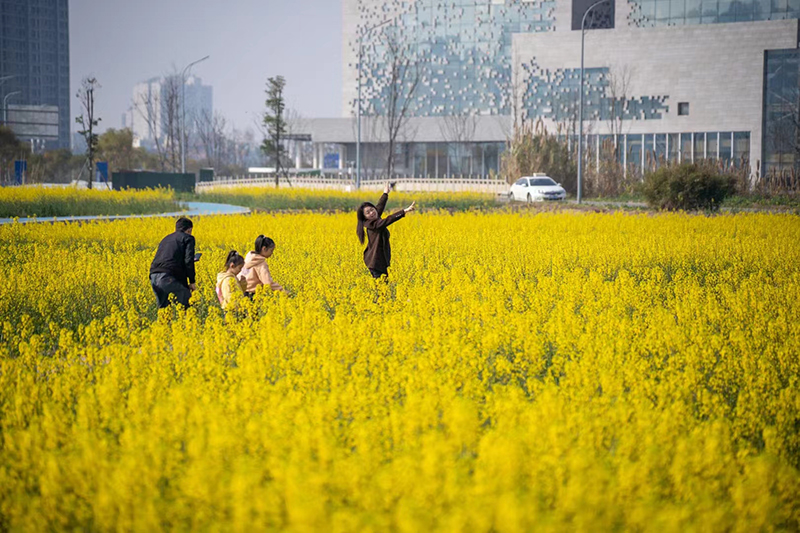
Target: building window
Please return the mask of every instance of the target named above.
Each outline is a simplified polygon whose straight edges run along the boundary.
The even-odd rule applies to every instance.
[[[678,115],[681,116],[688,116],[689,114],[689,103],[687,102],[682,102],[678,103]]]
[[[606,2],[595,7],[586,18],[585,29],[613,29],[615,13],[614,6],[615,2]],[[590,6],[596,2],[593,0],[572,0],[572,30],[580,30],[583,17]]]

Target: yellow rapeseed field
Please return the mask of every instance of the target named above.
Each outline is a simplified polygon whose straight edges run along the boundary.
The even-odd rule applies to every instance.
[[[263,186],[230,187],[216,187],[199,191],[197,198],[203,201],[230,204],[268,210],[299,210],[303,209],[322,210],[354,210],[365,200],[364,191],[318,190],[299,187],[279,188]],[[450,209],[465,210],[473,208],[495,208],[498,204],[496,194],[473,192],[393,192],[390,196],[387,206],[391,209],[403,207],[415,200],[427,209]],[[373,201],[380,195],[379,191],[366,192],[367,196],[374,196]]]
[[[715,216],[560,213],[427,213],[410,215],[392,227],[393,263],[388,284],[373,282],[362,263],[353,214],[287,214],[197,218],[193,230],[204,259],[198,264],[198,292],[188,313],[169,308],[157,316],[147,270],[159,240],[175,226],[171,219],[0,227],[0,323],[0,530],[407,531],[797,531],[800,524],[800,217],[785,215],[747,214]],[[229,248],[246,253],[261,232],[278,242],[269,269],[291,295],[261,293],[224,316],[214,295],[214,279]]]
[[[116,191],[99,188],[90,190],[83,190],[72,187],[57,187],[28,186],[24,187],[0,187],[0,218],[23,217],[38,217],[42,218],[62,216],[125,215],[155,213],[167,213],[179,211],[180,207],[171,190],[164,189],[148,190],[130,190]]]

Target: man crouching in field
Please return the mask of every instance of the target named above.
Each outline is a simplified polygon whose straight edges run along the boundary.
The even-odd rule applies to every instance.
[[[178,302],[188,309],[191,292],[196,290],[195,279],[195,238],[191,235],[193,226],[191,220],[185,217],[181,217],[176,222],[176,231],[162,239],[150,268],[150,281],[154,292],[157,298],[158,308],[166,308],[169,304],[169,295],[174,294]]]

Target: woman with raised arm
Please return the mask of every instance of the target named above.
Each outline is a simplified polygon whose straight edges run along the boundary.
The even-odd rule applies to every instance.
[[[405,216],[405,214],[415,210],[415,201],[407,207],[396,212],[385,218],[381,218],[387,202],[390,185],[388,181],[376,206],[369,202],[362,203],[357,210],[357,235],[362,245],[365,240],[365,228],[368,241],[367,247],[364,252],[364,261],[372,276],[376,279],[387,276],[391,258],[390,234],[387,227]]]

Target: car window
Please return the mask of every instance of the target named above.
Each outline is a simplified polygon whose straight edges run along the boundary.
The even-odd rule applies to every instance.
[[[524,178],[519,178],[515,183],[515,185],[522,186],[527,186],[527,180]]]
[[[551,186],[556,185],[556,182],[550,178],[536,178],[531,180],[531,185],[534,186]]]

